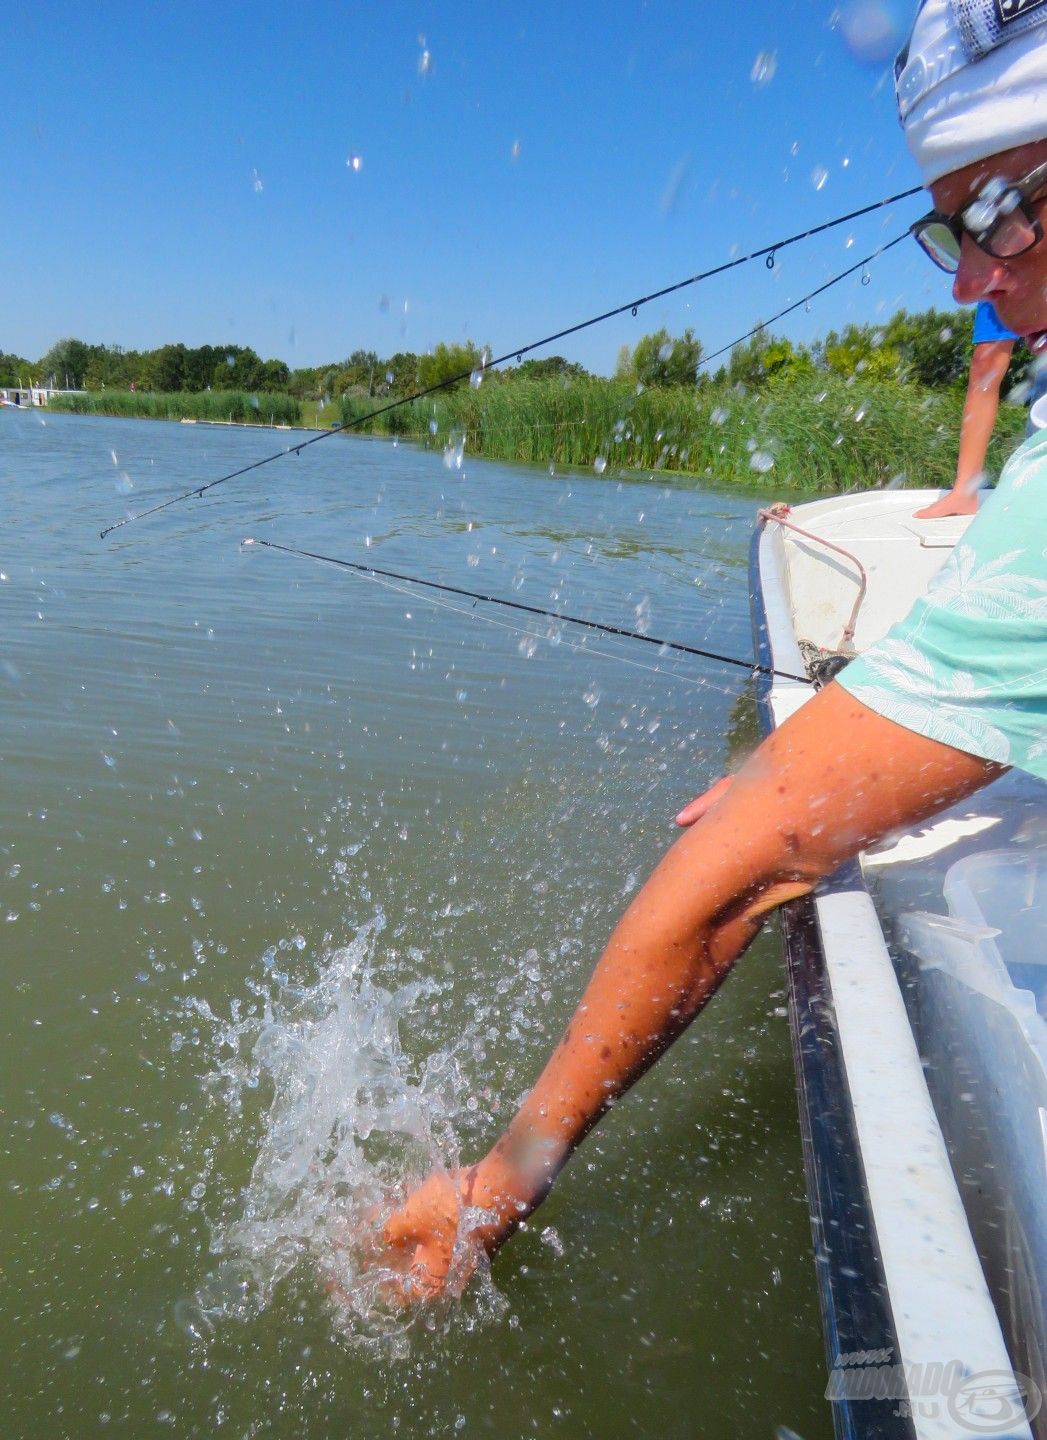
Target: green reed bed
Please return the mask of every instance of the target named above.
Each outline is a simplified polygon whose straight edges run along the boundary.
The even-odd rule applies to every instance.
[[[80,414],[93,414],[120,417],[176,420],[187,419],[202,421],[268,425],[272,424],[295,425],[301,420],[301,407],[298,400],[287,395],[261,392],[255,394],[221,391],[163,393],[117,390],[108,390],[81,394],[57,395],[50,400],[50,409]]]
[[[963,392],[930,390],[894,382],[864,382],[818,373],[775,382],[748,392],[710,384],[699,389],[635,390],[632,386],[600,380],[489,380],[475,390],[465,387],[390,412],[359,428],[380,434],[401,435],[441,449],[464,438],[466,455],[597,468],[674,472],[744,484],[771,472],[790,488],[824,491],[885,484],[903,475],[912,486],[947,486],[953,481]],[[1024,431],[1024,411],[1004,406],[990,453],[990,468],[997,468]],[[346,397],[342,403],[342,423],[355,421],[377,403],[360,397]]]

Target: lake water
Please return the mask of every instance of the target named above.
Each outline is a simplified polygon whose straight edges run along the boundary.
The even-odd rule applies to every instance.
[[[769,930],[688,1034],[590,1137],[547,1202],[466,1300],[403,1317],[369,1313],[365,1297],[331,1298],[329,1280],[346,1280],[344,1235],[363,1199],[424,1170],[433,1155],[474,1157],[539,1070],[618,914],[673,834],[671,815],[756,739],[748,674],[446,597],[442,601],[239,542],[254,535],[749,656],[745,559],[758,495],[681,489],[465,459],[462,469],[410,447],[338,436],[101,540],[104,525],[272,451],[289,439],[274,432],[0,412],[0,482],[5,520],[0,558],[0,962],[4,1225],[0,1229],[7,1436],[560,1436],[772,1437],[781,1425],[810,1440],[831,1435],[777,936]]]

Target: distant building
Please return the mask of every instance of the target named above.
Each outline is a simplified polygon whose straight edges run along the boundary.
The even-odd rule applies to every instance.
[[[10,407],[41,407],[47,405],[51,396],[58,394],[74,394],[87,393],[83,391],[31,385],[27,386],[0,386],[0,404]]]

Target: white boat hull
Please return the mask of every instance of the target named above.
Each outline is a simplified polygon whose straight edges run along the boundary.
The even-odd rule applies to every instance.
[[[1023,1383],[1014,1366],[1036,1381],[1040,1336],[1027,1333],[1041,1294],[1043,1255],[1030,1246],[1017,1319],[988,1262],[996,1288],[991,1294],[951,1157],[952,1131],[963,1131],[962,1116],[944,1123],[925,1078],[926,1036],[915,1029],[887,942],[910,901],[898,899],[896,880],[913,867],[887,863],[886,854],[844,867],[808,900],[786,907],[784,922],[795,1060],[815,1250],[830,1366],[837,1393],[833,1417],[839,1436],[903,1436],[929,1440],[989,1433],[1028,1437],[1033,1433],[1022,1412]],[[759,703],[765,730],[779,724],[809,699],[813,688],[787,676],[805,673],[799,640],[837,649],[858,591],[858,570],[839,555],[769,522],[754,537],[750,575],[757,662],[771,673],[760,678]],[[859,652],[901,618],[947,557],[967,521],[919,522],[911,518],[921,499],[912,491],[840,497],[800,506],[786,518],[858,556],[870,577],[854,634]],[[999,1402],[1013,1411],[1013,1423],[980,1432],[962,1412],[965,1394],[921,1393],[951,1363],[967,1376],[992,1373],[1007,1393]],[[908,1393],[854,1399],[855,1382],[840,1379],[862,1361],[839,1364],[842,1357],[870,1351],[887,1353]],[[967,844],[982,845],[967,808],[961,817],[945,816],[931,852],[948,853],[954,824]],[[953,1075],[944,1065],[960,1041],[943,1021],[934,1021],[938,1081],[946,1088]],[[1045,788],[1033,780],[1003,783],[1017,788],[1046,814]],[[984,822],[995,823],[1000,801],[996,785],[983,792]],[[935,975],[926,993],[937,996],[949,982]],[[874,876],[878,909],[865,876]]]

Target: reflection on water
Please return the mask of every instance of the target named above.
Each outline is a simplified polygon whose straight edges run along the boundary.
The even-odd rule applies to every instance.
[[[136,422],[0,415],[8,548],[0,561],[0,757],[5,1203],[1,1244],[11,1435],[411,1435],[770,1434],[778,1423],[818,1440],[829,1428],[777,944],[765,936],[694,1028],[590,1138],[545,1206],[462,1305],[400,1318],[379,1314],[356,1269],[356,1220],[431,1164],[478,1154],[538,1071],[616,917],[672,835],[671,817],[750,737],[746,677],[602,636],[486,622],[318,565],[238,546],[248,533],[627,625],[640,613],[656,634],[747,656],[750,647],[743,565],[755,500],[465,461],[460,471],[405,446],[335,439],[98,542],[106,523],[267,453],[272,435]]]

